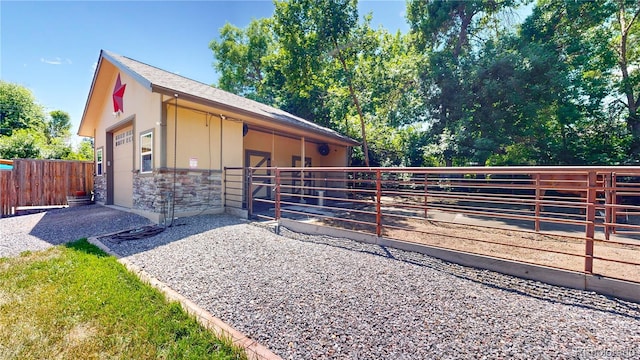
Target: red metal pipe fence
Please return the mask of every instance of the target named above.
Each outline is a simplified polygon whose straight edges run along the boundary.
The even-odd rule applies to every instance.
[[[250,215],[255,218],[276,220],[283,218],[308,221],[401,240],[423,242],[428,245],[588,273],[604,274],[611,277],[640,282],[640,167],[472,167],[450,168],[372,168],[304,167],[304,174],[300,168],[246,169],[245,203]],[[453,241],[433,241],[445,235]],[[536,253],[538,258],[529,260],[529,253]],[[230,174],[239,169],[228,168]],[[502,236],[507,230],[511,237]]]

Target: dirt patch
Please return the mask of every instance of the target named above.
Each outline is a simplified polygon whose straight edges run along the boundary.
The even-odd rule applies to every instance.
[[[84,341],[96,335],[97,332],[95,326],[89,323],[79,323],[74,326],[68,333],[66,336],[66,342],[71,346],[78,346]]]

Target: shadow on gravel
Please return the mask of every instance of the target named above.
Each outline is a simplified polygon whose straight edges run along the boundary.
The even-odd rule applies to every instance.
[[[540,282],[498,273],[489,270],[467,267],[417,253],[410,252],[378,245],[366,244],[346,239],[333,238],[326,236],[314,236],[295,233],[281,226],[280,233],[284,237],[294,238],[301,241],[326,245],[352,251],[365,253],[428,268],[450,275],[496,289],[534,298],[552,303],[556,303],[605,312],[640,320],[640,304],[602,295],[596,293],[551,285]]]
[[[166,227],[162,232],[152,236],[137,239],[123,240],[108,236],[99,237],[98,239],[111,250],[120,256],[125,257],[166,245],[170,243],[217,228],[242,224],[247,224],[247,220],[223,214],[218,215],[202,215],[175,219],[171,226]]]
[[[28,234],[54,245],[65,243],[93,236],[97,236],[149,224],[149,220],[141,216],[96,204],[47,211],[29,232]]]

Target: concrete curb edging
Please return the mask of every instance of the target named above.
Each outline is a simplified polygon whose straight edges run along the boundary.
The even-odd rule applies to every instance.
[[[515,261],[495,258],[488,256],[474,254],[387,238],[350,230],[329,227],[281,218],[278,225],[283,226],[293,231],[314,235],[320,234],[340,238],[345,238],[361,242],[415,252],[465,266],[485,269],[526,279],[538,281],[553,285],[594,292],[604,295],[611,296],[625,300],[640,303],[640,284],[632,282],[566,270],[558,269]]]
[[[114,257],[130,271],[140,278],[140,280],[154,287],[163,293],[168,300],[178,302],[187,313],[194,316],[200,324],[211,331],[217,336],[230,338],[233,344],[243,348],[249,359],[262,360],[281,360],[283,359],[264,346],[253,340],[203,309],[193,302],[177,292],[161,281],[155,278],[133,263],[113,252],[96,237],[89,237],[88,242],[96,246],[105,252]]]

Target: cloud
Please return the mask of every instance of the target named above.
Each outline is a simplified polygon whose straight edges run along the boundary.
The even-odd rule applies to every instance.
[[[52,65],[73,64],[71,60],[67,58],[63,59],[59,57],[54,57],[56,58],[48,58],[50,59],[42,58],[39,60],[43,63],[44,63]]]
[[[94,62],[91,66],[91,72],[94,73],[97,67],[98,63],[99,62]]]

